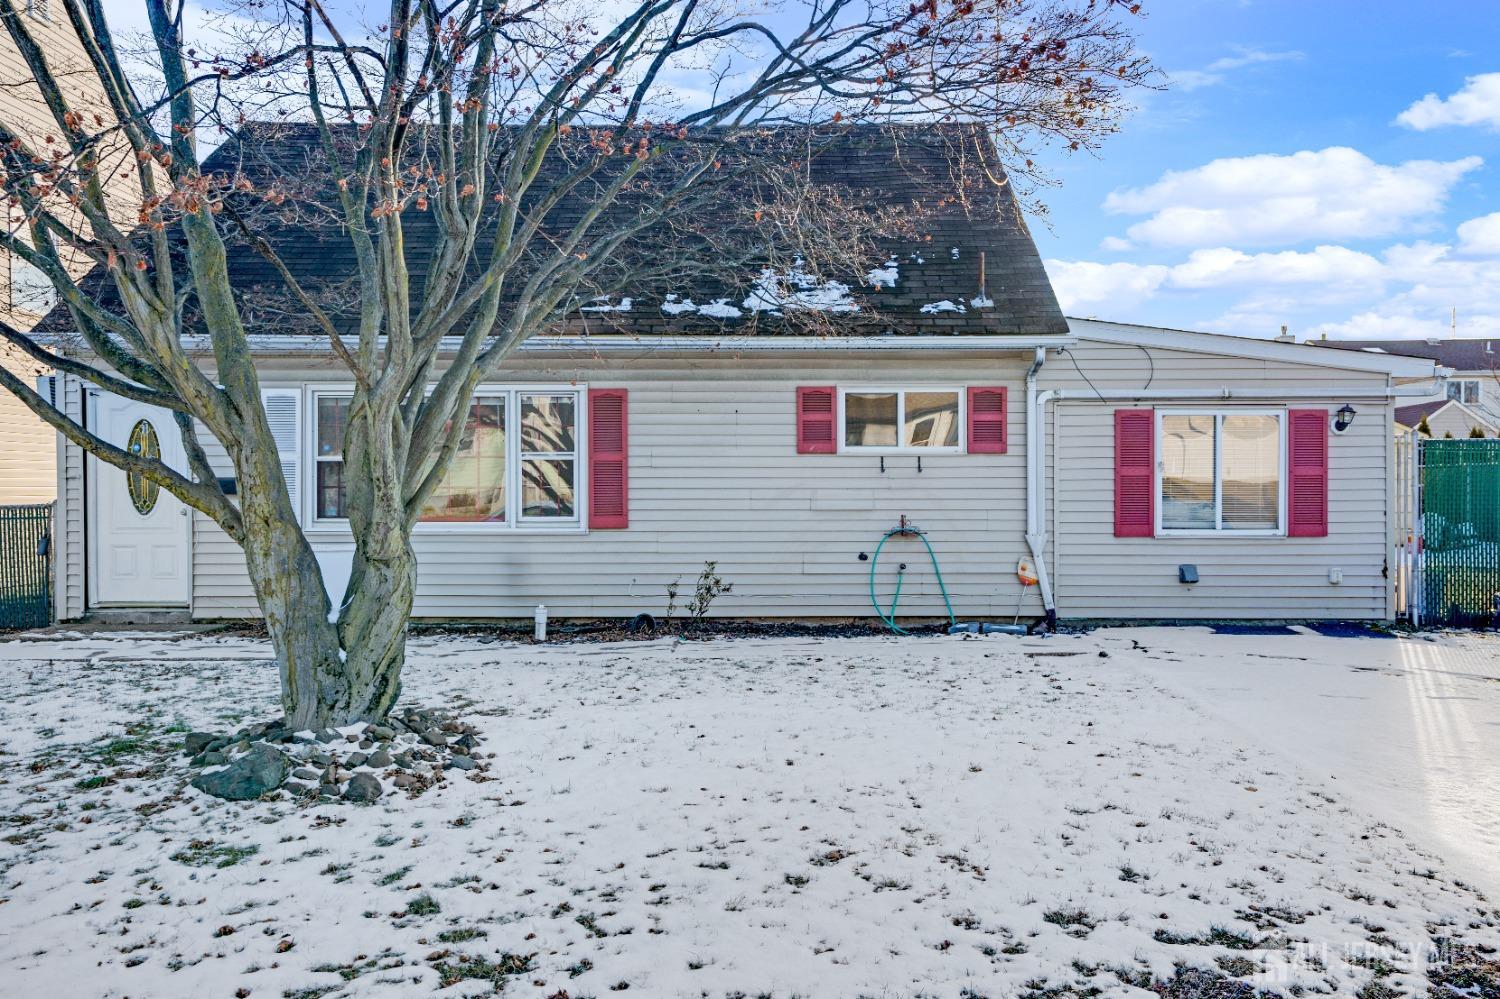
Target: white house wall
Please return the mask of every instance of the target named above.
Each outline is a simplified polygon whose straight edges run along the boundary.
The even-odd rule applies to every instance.
[[[886,455],[884,474],[875,455],[797,455],[795,448],[795,388],[800,385],[933,386],[1010,385],[1010,425],[1021,427],[1023,399],[1016,389],[1029,358],[939,355],[861,358],[735,356],[726,354],[674,359],[526,361],[494,380],[629,388],[629,528],[577,534],[419,528],[413,542],[421,561],[415,615],[430,618],[527,618],[540,602],[555,616],[582,617],[664,613],[666,584],[680,576],[679,614],[705,561],[717,561],[719,574],[735,588],[712,605],[716,617],[871,617],[867,561],[860,560],[903,515],[928,531],[956,611],[963,618],[992,618],[1014,614],[1020,590],[1013,568],[1024,552],[1024,438],[1012,433],[1008,455],[925,454],[918,474],[916,454]],[[201,515],[195,523],[193,612],[202,619],[258,614],[239,548]],[[912,540],[893,539],[880,558],[879,595],[889,600],[898,563],[909,564],[901,599],[902,615],[941,616],[945,608],[924,550]],[[333,567],[350,549],[348,532],[315,532],[314,545]],[[285,385],[306,372],[283,364],[263,372],[264,385]],[[1022,613],[1040,613],[1034,589]]]
[[[681,606],[706,560],[735,588],[713,605],[715,616],[869,618],[868,563],[859,560],[903,514],[929,532],[960,619],[1008,619],[1017,607],[1016,560],[1025,555],[1025,373],[1031,354],[909,353],[869,355],[666,354],[645,350],[634,356],[529,357],[506,368],[494,381],[629,388],[630,529],[576,533],[418,529],[414,542],[421,564],[415,613],[427,619],[525,618],[539,602],[560,618],[663,613],[666,583],[681,576]],[[1065,618],[1386,618],[1390,607],[1386,565],[1390,405],[1364,399],[1353,429],[1330,440],[1330,535],[1326,538],[1114,538],[1113,533],[1113,409],[1151,403],[1062,402],[1048,410],[1050,563],[1059,615]],[[925,454],[887,456],[883,474],[874,455],[800,455],[795,452],[794,390],[799,385],[946,386],[1006,385],[1009,389],[1009,454]],[[1383,374],[1153,347],[1148,355],[1134,346],[1081,340],[1069,356],[1051,352],[1040,387],[1089,391],[1073,360],[1100,391],[1150,389],[1273,388],[1328,391],[1290,406],[1336,409],[1351,395],[1384,388]],[[239,549],[210,520],[194,515],[192,613],[202,619],[249,617],[258,613]],[[944,609],[921,546],[896,538],[882,555],[878,594],[889,600],[898,562],[909,565],[901,606],[903,614],[939,617]],[[336,369],[284,356],[263,364],[265,386],[301,386],[338,379]],[[334,575],[352,547],[347,532],[311,530],[313,544]],[[75,554],[67,574],[68,608],[82,610],[82,562]],[[1197,564],[1203,581],[1190,587],[1176,582],[1179,563]],[[1041,613],[1034,587],[1023,596],[1022,615]],[[82,461],[65,460],[64,481],[81,480]],[[64,502],[81,527],[82,493]],[[220,450],[209,448],[218,467],[231,474]],[[1342,569],[1342,584],[1328,582],[1330,568]]]
[[[87,551],[86,534],[85,455],[80,448],[53,434],[48,446],[52,449],[57,472],[56,485],[58,500],[54,512],[55,536],[52,548],[56,614],[60,620],[74,620],[86,614],[86,569]],[[73,375],[59,375],[57,385],[58,400],[64,413],[76,421],[84,421],[84,393],[82,383]]]
[[[1114,409],[1163,407],[1324,408],[1334,412],[1360,390],[1385,385],[1381,375],[1153,348],[1149,357],[1138,348],[1084,341],[1071,348],[1078,370],[1066,356],[1051,359],[1044,370],[1046,387],[1090,392],[1079,369],[1101,390],[1142,389],[1174,390],[1216,386],[1284,389],[1294,392],[1328,389],[1326,396],[1289,402],[1067,402],[1055,406],[1056,438],[1062,443],[1055,453],[1056,597],[1060,615],[1066,618],[1260,619],[1376,619],[1388,617],[1390,585],[1384,574],[1388,535],[1390,406],[1372,401],[1353,401],[1358,414],[1348,432],[1330,435],[1329,536],[1321,538],[1115,538],[1113,517]],[[1201,582],[1186,585],[1178,581],[1179,564],[1196,564]],[[1329,569],[1342,569],[1343,583],[1329,583]]]

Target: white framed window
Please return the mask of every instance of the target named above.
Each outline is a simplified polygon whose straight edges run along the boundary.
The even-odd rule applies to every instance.
[[[320,392],[314,396],[313,414],[314,500],[314,521],[346,520],[347,493],[344,478],[344,436],[348,420],[350,396],[346,393]]]
[[[519,470],[521,487],[520,523],[552,523],[578,519],[577,476],[579,466],[577,446],[578,393],[569,391],[522,391],[517,393]]]
[[[1446,385],[1446,399],[1466,404],[1478,404],[1480,395],[1480,383],[1478,379],[1454,379],[1448,381]]]
[[[508,515],[508,448],[507,437],[509,401],[505,393],[476,393],[468,408],[455,452],[445,473],[426,500],[419,518],[421,523],[505,523]]]
[[[50,21],[50,0],[26,0],[26,10],[28,14],[35,18],[42,20]]]
[[[464,415],[465,422],[456,451],[445,474],[424,503],[417,527],[421,531],[514,529],[582,530],[585,526],[580,499],[584,494],[583,430],[585,390],[577,387],[515,387],[485,386],[477,390]],[[314,466],[311,503],[313,525],[328,528],[340,527],[347,522],[347,489],[343,466],[344,436],[352,393],[347,387],[313,387],[311,391],[309,439]]]
[[[1284,411],[1239,409],[1166,409],[1156,411],[1156,534],[1161,535],[1196,535],[1277,536],[1286,533],[1286,436]]]
[[[877,452],[958,453],[963,450],[965,392],[956,387],[840,388],[839,425],[839,450],[845,452]]]

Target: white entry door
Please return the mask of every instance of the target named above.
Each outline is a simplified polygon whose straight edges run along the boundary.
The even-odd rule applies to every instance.
[[[90,526],[92,604],[116,607],[179,607],[189,605],[190,520],[188,507],[167,491],[90,456],[89,471],[92,522]],[[168,466],[184,471],[185,463],[179,430],[168,411],[104,393],[91,395],[91,427],[107,442],[136,453],[159,456]]]

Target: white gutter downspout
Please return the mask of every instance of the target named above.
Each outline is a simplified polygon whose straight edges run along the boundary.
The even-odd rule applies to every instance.
[[[1045,499],[1045,401],[1037,390],[1036,378],[1046,359],[1046,347],[1038,346],[1025,380],[1026,402],[1026,439],[1027,473],[1025,538],[1032,556],[1047,626],[1055,631],[1056,609],[1047,568],[1045,552],[1047,541]]]
[[[1046,527],[1046,477],[1047,461],[1045,446],[1046,406],[1053,401],[1110,402],[1194,400],[1202,401],[1247,399],[1264,400],[1326,400],[1331,397],[1388,400],[1405,397],[1426,398],[1442,394],[1451,369],[1440,369],[1431,382],[1349,391],[1325,388],[1299,390],[1219,387],[1146,391],[1132,390],[1073,390],[1059,389],[1037,390],[1036,375],[1045,362],[1045,347],[1037,347],[1034,361],[1026,376],[1027,474],[1027,507],[1026,540],[1036,565],[1040,592],[1049,628],[1056,628],[1056,608],[1043,554],[1048,538]]]

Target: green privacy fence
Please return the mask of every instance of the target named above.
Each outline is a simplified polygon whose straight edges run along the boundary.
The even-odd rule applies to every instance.
[[[40,627],[51,622],[50,555],[53,507],[49,504],[0,506],[0,630]]]
[[[1423,618],[1426,623],[1466,627],[1494,625],[1496,595],[1500,593],[1500,440],[1446,439],[1421,441],[1419,452],[1421,487],[1422,568],[1421,577]]]

